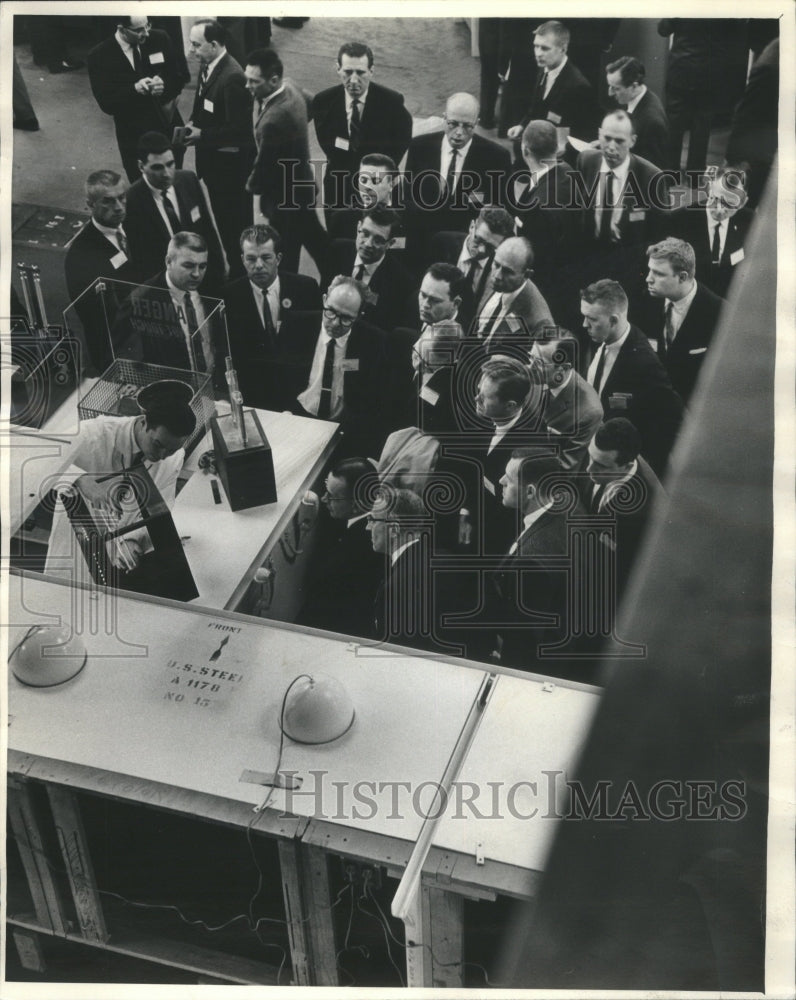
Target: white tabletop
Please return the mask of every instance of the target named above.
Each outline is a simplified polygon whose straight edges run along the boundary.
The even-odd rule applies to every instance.
[[[57,688],[39,689],[23,685],[9,672],[9,746],[12,750],[253,804],[262,803],[268,789],[240,779],[245,770],[270,772],[277,766],[280,737],[278,718],[284,691],[297,674],[318,672],[340,679],[354,702],[357,718],[348,733],[330,744],[312,747],[286,739],[280,767],[303,778],[302,794],[274,793],[271,808],[409,840],[417,838],[423,820],[412,799],[423,805],[443,773],[485,674],[481,670],[384,651],[372,656],[346,642],[171,603],[167,605],[119,595],[99,595],[38,578],[10,575],[9,642],[12,649],[30,624],[49,623],[59,616],[81,634],[90,656],[81,674]]]
[[[499,674],[473,742],[464,761],[446,811],[435,833],[434,846],[509,864],[534,871],[543,871],[556,829],[556,795],[559,807],[569,807],[565,782],[573,777],[572,772],[599,702],[599,693],[542,681]],[[463,799],[472,798],[472,807]]]

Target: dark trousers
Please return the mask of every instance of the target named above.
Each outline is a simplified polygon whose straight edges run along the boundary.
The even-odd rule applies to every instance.
[[[244,189],[250,166],[249,162],[239,154],[222,154],[228,162],[215,163],[211,169],[203,169],[199,175],[206,185],[215,221],[228,263],[230,281],[245,274],[241,259],[240,240],[241,232],[252,224],[252,196]]]
[[[263,212],[282,237],[283,269],[295,273],[299,272],[300,247],[305,246],[321,274],[325,273],[329,242],[327,233],[321,225],[313,205],[302,200],[296,207],[286,208],[279,207],[268,212]]]
[[[666,91],[666,110],[669,121],[669,163],[665,165],[678,171],[681,166],[682,148],[685,132],[690,133],[686,166],[687,171],[701,171],[705,170],[713,117],[713,111],[699,90],[685,91]]]

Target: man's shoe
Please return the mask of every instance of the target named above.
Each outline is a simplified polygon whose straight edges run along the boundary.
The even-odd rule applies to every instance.
[[[84,67],[85,63],[79,60],[75,60],[67,58],[51,65],[48,67],[50,74],[58,74],[80,69]]]

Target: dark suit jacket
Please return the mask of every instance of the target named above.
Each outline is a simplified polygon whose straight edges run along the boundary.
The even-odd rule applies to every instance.
[[[270,218],[276,208],[288,207],[294,204],[314,204],[314,176],[309,160],[307,100],[301,90],[289,79],[284,79],[284,91],[267,103],[254,122],[254,133],[257,150],[254,164],[247,185],[247,190],[260,196],[261,211]]]
[[[603,420],[603,406],[595,390],[573,369],[570,379],[561,391],[555,395],[549,391],[545,394],[543,418],[553,443],[559,445],[561,462],[565,467],[576,472],[586,464],[588,446],[597,428]]]
[[[615,565],[619,597],[627,582],[645,533],[653,507],[666,496],[658,478],[644,459],[638,456],[636,475],[624,486],[622,494],[610,495],[600,511],[595,511],[591,495],[594,486],[589,479],[585,479],[582,494],[584,505],[595,522],[604,522],[609,531],[608,536],[602,539],[607,546],[606,555]],[[636,502],[628,503],[628,497],[633,497]],[[612,535],[613,545],[608,544],[608,540]]]
[[[655,342],[658,354],[669,376],[674,387],[686,403],[689,401],[712,339],[724,301],[698,281],[697,292],[670,348],[666,351],[663,344],[664,306],[663,300],[649,298],[639,311],[638,320],[651,342]]]
[[[667,168],[669,133],[669,124],[662,102],[656,94],[648,89],[631,114],[636,134],[636,141],[632,150],[636,155],[663,169]]]
[[[207,337],[214,358],[213,387],[224,390],[224,359],[227,353],[226,333],[218,311],[214,311],[217,299],[205,298],[206,315],[202,333],[194,338],[194,358],[189,355],[184,329],[166,282],[165,271],[161,271],[130,294],[119,309],[113,333],[117,357],[185,370],[205,371],[205,363],[202,344]],[[201,288],[199,294],[205,297]]]
[[[245,76],[240,65],[227,53],[214,68],[204,88],[198,79],[191,119],[194,125],[202,130],[202,135],[195,147],[196,173],[209,185],[231,183],[230,171],[234,169],[236,178],[249,168],[254,155],[254,145],[252,131],[252,101],[245,85]]]
[[[133,147],[142,134],[151,130],[168,133],[170,139],[172,124],[179,124],[183,121],[169,106],[182,90],[182,79],[169,36],[163,31],[153,29],[146,41],[141,43],[142,67],[140,74],[136,73],[114,37],[107,38],[88,53],[87,64],[90,85],[95,99],[102,110],[114,118],[119,144]],[[139,78],[159,75],[164,80],[164,92],[159,98],[135,93],[135,84]],[[158,54],[162,54],[162,61],[158,61]]]
[[[527,110],[521,122],[523,128],[532,120],[545,119],[557,126],[569,127],[573,136],[590,142],[595,136],[599,116],[595,92],[590,83],[569,58],[552,86],[546,98],[542,97],[542,70],[538,72]]]
[[[667,221],[668,232],[690,243],[694,250],[696,259],[696,274],[698,281],[720,297],[726,297],[731,281],[744,258],[743,250],[749,227],[755,215],[745,208],[736,213],[729,221],[724,247],[718,265],[712,262],[712,233],[715,225],[713,221],[708,229],[707,208],[692,206],[673,213]]]
[[[349,136],[345,105],[344,86],[340,84],[316,94],[312,103],[312,115],[318,141],[327,159],[324,189],[327,206],[341,208],[349,206],[353,191],[352,178],[363,156],[370,153],[386,153],[398,164],[409,146],[412,132],[412,117],[404,105],[404,98],[402,94],[372,82],[369,86],[361,119],[359,144],[355,150],[338,148],[335,144],[338,139],[348,142]],[[333,174],[341,174],[340,197],[336,194],[338,185]]]
[[[623,196],[623,207],[618,226],[620,234],[619,243],[623,246],[645,246],[654,241],[662,234],[662,215],[668,200],[669,181],[656,165],[631,153],[627,181]],[[580,194],[582,213],[583,239],[588,244],[601,248],[596,236],[596,209],[602,154],[597,149],[586,149],[578,155],[576,173],[580,175],[582,183]],[[611,237],[609,246],[616,246],[616,242]]]
[[[298,624],[353,636],[370,637],[373,625],[373,601],[384,573],[384,557],[373,551],[370,534],[366,529],[366,519],[362,518],[349,527],[328,526],[330,530],[320,532],[318,544],[308,569],[304,587],[304,603],[297,620]]]
[[[406,325],[417,310],[417,282],[403,266],[393,252],[388,250],[373,275],[368,286],[372,295],[363,307],[362,315],[365,320],[387,331]],[[323,278],[323,287],[327,288],[332,279],[338,274],[351,275],[356,257],[356,246],[353,240],[335,239],[330,245],[327,270]]]
[[[311,277],[279,271],[280,307],[278,316],[274,318],[277,329],[277,339],[275,345],[268,341],[260,314],[257,308],[249,279],[245,276],[230,283],[224,290],[224,298],[231,351],[244,401],[247,405],[265,409],[279,409],[284,402],[279,382],[279,366],[275,362],[280,353],[279,334],[286,316],[290,312],[318,311],[321,307],[321,296],[317,282]]]
[[[89,221],[69,245],[65,259],[65,276],[70,302],[78,298],[93,281],[101,277],[134,284],[141,282],[145,276],[129,259],[114,266],[110,260],[118,258],[119,252],[115,245]],[[95,295],[89,294],[78,303],[76,310],[83,327],[89,362],[98,373],[103,371],[111,361],[108,333],[102,309]]]
[[[358,362],[356,369],[345,371],[343,377],[343,411],[338,419],[346,439],[346,450],[356,442],[366,450],[347,454],[378,454],[386,437],[390,394],[387,336],[382,330],[364,321],[358,321],[353,325],[346,347],[345,360]],[[280,364],[283,370],[282,390],[292,397],[285,407],[301,412],[296,397],[307,387],[315,351],[322,324],[322,312],[290,313],[284,320],[280,332]]]
[[[674,389],[667,373],[643,332],[631,324],[630,331],[607,378],[604,382],[600,393],[605,419],[619,416],[628,418],[637,428],[642,438],[642,454],[658,474],[662,475],[683,417],[683,401]]]
[[[534,250],[534,280],[546,295],[555,295],[560,284],[562,269],[570,265],[580,234],[575,213],[572,208],[573,200],[572,169],[564,163],[558,163],[543,175],[536,186],[520,196],[510,207],[517,223],[517,235],[530,240]]]
[[[479,209],[471,204],[470,193],[477,197],[478,205],[504,204],[506,178],[510,168],[509,152],[497,144],[475,134],[462,165],[459,179],[452,196],[448,193],[441,171],[441,151],[444,133],[440,131],[416,137],[410,142],[404,178],[404,198],[407,208],[407,248],[411,254],[426,263],[425,242],[434,233],[445,231],[466,232],[471,221],[476,218]]]
[[[130,187],[127,196],[127,217],[124,227],[128,237],[131,259],[142,274],[152,275],[163,269],[170,235],[146,181],[141,178]],[[182,229],[202,235],[208,245],[208,267],[203,294],[212,294],[220,292],[224,271],[221,245],[202,189],[193,171],[176,170],[173,185],[177,198]]]
[[[488,353],[500,353],[502,345],[508,342],[516,344],[527,342],[528,349],[535,332],[554,323],[550,310],[542,294],[532,281],[528,279],[512,303],[508,314],[495,326],[487,340],[485,347]],[[477,321],[484,320],[488,323],[488,318],[492,311],[486,300]]]
[[[462,303],[458,310],[457,319],[466,335],[470,332],[473,321],[480,310],[493,293],[494,276],[492,266],[492,257],[485,260],[480,274],[475,284],[467,284],[462,299]],[[436,233],[430,240],[429,259],[434,262],[444,262],[457,265],[466,237],[464,233],[448,232]],[[419,313],[412,318],[419,323]]]

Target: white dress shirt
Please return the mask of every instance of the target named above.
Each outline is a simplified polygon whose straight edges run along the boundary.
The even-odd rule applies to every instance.
[[[523,414],[522,408],[520,408],[513,418],[501,424],[495,426],[495,430],[488,449],[488,455],[493,450],[506,434],[520,419]]]
[[[672,302],[673,307],[671,319],[672,334],[670,342],[674,342],[676,335],[683,323],[696,294],[697,288],[697,282],[695,279],[692,288],[680,301]],[[664,313],[665,313],[671,300],[665,298],[664,303]]]
[[[620,351],[630,332],[630,324],[628,323],[626,330],[617,340],[610,344],[600,345],[589,367],[586,379],[599,395],[606,383]],[[594,381],[603,347],[605,348],[605,359],[599,388]]]
[[[213,367],[213,359],[202,299],[197,290],[189,292],[192,304],[196,313],[199,335],[194,330],[193,337],[189,331],[188,320],[185,308],[185,291],[176,287],[166,272],[166,284],[172,299],[181,326],[184,334],[190,362],[193,370],[200,370],[199,358],[197,352],[201,352],[204,357],[204,363],[207,371],[211,371]]]
[[[621,218],[623,209],[623,194],[627,179],[630,163],[628,155],[623,162],[615,168],[611,168],[603,158],[600,165],[599,178],[596,194],[595,225],[595,235],[599,236],[602,217],[602,208],[605,197],[606,175],[612,172],[615,178],[613,187],[614,207],[611,218],[611,227],[615,237],[619,239],[619,222]]]
[[[640,92],[628,103],[627,108],[628,113],[632,113],[636,108],[646,93],[648,88],[644,85],[642,85]]]
[[[173,185],[172,185],[165,191],[154,187],[149,181],[146,176],[142,174],[143,180],[150,191],[154,202],[158,211],[166,226],[169,233],[173,236],[174,232],[163,204],[163,197],[168,198],[173,207],[178,218],[180,218],[180,210],[179,205]]]
[[[299,402],[307,412],[317,416],[320,402],[324,367],[327,345],[331,338],[323,327],[317,341],[307,388],[297,397]],[[351,331],[335,340],[335,349],[331,399],[329,419],[337,419],[342,412],[343,404],[343,361]]]
[[[122,226],[111,228],[105,226],[99,223],[92,217],[91,221],[96,229],[102,233],[116,248],[119,252],[124,253],[118,239],[119,231],[120,229],[126,237]],[[127,259],[126,254],[124,259]]]
[[[135,64],[133,52],[133,46],[117,31],[114,37],[128,61],[133,69],[135,69]],[[143,52],[142,54],[142,62],[143,60]]]
[[[510,548],[509,554],[514,555],[518,550],[520,541],[524,535],[530,528],[544,513],[552,507],[553,503],[551,500],[550,502],[541,506],[532,512],[524,516],[523,521],[523,529],[520,535]]]
[[[477,318],[479,333],[488,323],[491,329],[485,343],[490,341],[495,331],[510,312],[516,298],[525,287],[524,283],[512,292],[494,292],[485,304]],[[496,309],[498,311],[494,322],[491,321]]]
[[[446,180],[452,156],[454,151],[449,142],[447,135],[443,135],[441,146],[440,173],[443,183]],[[459,183],[464,160],[468,154],[472,143],[472,138],[464,146],[455,151],[457,156],[451,193],[455,190]]]
[[[264,291],[252,282],[250,282],[256,306],[265,327],[263,306],[264,296],[267,296],[271,316],[275,330],[278,332],[280,327],[280,280],[278,274],[271,285]]]
[[[543,99],[548,96],[555,82],[569,59],[565,55],[560,64],[554,69],[548,69],[545,88],[543,95]]]

